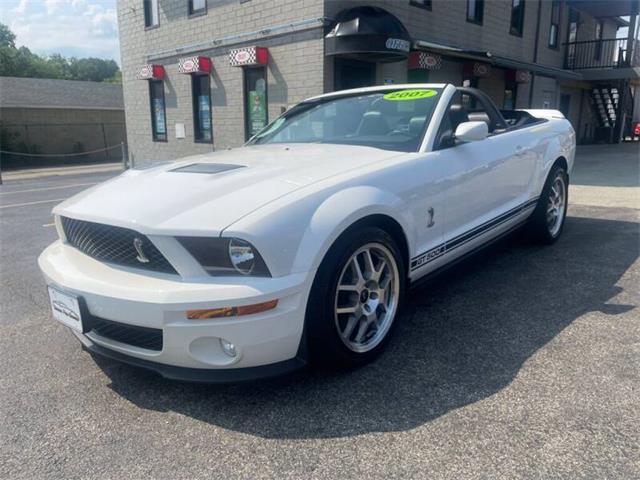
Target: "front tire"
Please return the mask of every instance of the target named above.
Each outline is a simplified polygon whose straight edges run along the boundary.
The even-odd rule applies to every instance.
[[[317,273],[308,302],[306,315],[308,343],[312,362],[317,365],[336,367],[353,367],[370,362],[382,352],[387,343],[396,324],[396,318],[402,302],[406,280],[405,266],[397,244],[388,233],[378,227],[364,227],[346,233],[330,248]]]
[[[555,164],[550,171],[535,209],[529,221],[528,230],[532,239],[538,243],[550,245],[556,242],[562,233],[566,216],[568,203],[568,188],[569,184],[567,172],[563,165],[559,164]]]

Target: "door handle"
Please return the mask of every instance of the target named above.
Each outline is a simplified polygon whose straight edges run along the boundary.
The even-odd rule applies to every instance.
[[[525,155],[526,153],[526,151],[524,147],[522,146],[517,146],[515,150],[516,155],[521,156]]]

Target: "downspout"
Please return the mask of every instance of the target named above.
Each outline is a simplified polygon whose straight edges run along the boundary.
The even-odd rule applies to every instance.
[[[536,25],[535,42],[534,46],[533,59],[532,63],[537,64],[538,53],[539,39],[541,16],[542,4],[542,0],[538,0],[538,5],[537,18]],[[528,104],[528,108],[532,108],[533,93],[534,89],[535,79],[535,73],[532,73],[530,85],[529,97]]]

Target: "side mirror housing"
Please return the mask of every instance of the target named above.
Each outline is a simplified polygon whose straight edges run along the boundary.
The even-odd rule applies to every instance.
[[[482,121],[467,121],[459,124],[455,132],[455,139],[464,142],[470,142],[483,140],[487,137],[489,133],[487,124]]]

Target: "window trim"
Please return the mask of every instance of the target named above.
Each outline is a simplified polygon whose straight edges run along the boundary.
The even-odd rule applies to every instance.
[[[159,5],[159,0],[155,0],[156,11],[157,23],[147,25],[147,15],[145,7],[145,4],[149,4],[152,9],[155,1],[153,0],[143,0],[143,16],[145,31],[154,29],[159,28],[160,24]]]
[[[193,121],[194,143],[213,144],[214,139],[213,130],[212,108],[211,97],[211,79],[209,75],[203,75],[191,74],[191,93],[192,99]],[[206,77],[207,83],[209,110],[209,121],[211,129],[211,139],[201,139],[197,138],[196,130],[196,126],[199,125],[199,110],[196,96],[194,94],[194,86],[195,82],[200,80],[202,77]],[[197,129],[201,131],[201,128]]]
[[[205,15],[208,13],[208,0],[204,0],[204,7],[199,9],[194,9],[193,6],[193,0],[188,0],[188,18],[193,18]]]
[[[467,10],[466,11],[466,21],[470,23],[482,26],[484,17],[484,0],[467,0],[466,3]],[[475,17],[471,18],[469,14],[469,6],[472,1],[476,4],[476,9],[480,5],[481,7],[479,17],[479,19]]]
[[[168,142],[168,134],[166,112],[166,105],[164,84],[164,80],[148,80],[149,96],[149,100],[151,119],[152,140],[155,142],[161,142],[165,143]],[[161,87],[162,97],[163,113],[165,133],[164,134],[164,138],[160,137],[156,131],[156,121],[153,98],[153,86],[160,83]]]
[[[560,30],[560,26],[562,22],[562,4],[561,0],[552,0],[551,4],[551,8],[549,30],[548,40],[547,44],[548,48],[555,50],[559,49]],[[551,32],[554,24],[556,28],[554,43],[551,42]],[[554,23],[554,8],[557,8],[557,17]]]
[[[511,0],[511,10],[510,27],[509,31],[510,35],[519,37],[523,37],[524,25],[526,1],[524,0]],[[514,15],[515,11],[514,2],[517,1],[521,2],[519,7],[521,13],[519,17],[519,30],[516,30],[513,25]]]
[[[409,3],[412,6],[423,9],[428,11],[432,11],[432,0],[410,0]]]

